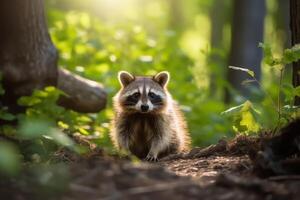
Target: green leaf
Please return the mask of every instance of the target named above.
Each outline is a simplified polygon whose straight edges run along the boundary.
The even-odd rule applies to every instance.
[[[79,132],[84,135],[89,135],[89,132],[83,128],[79,127],[81,128],[78,128]]]
[[[295,95],[295,89],[292,84],[288,84],[286,83],[282,85],[281,91],[283,92],[285,99],[285,101],[290,101],[294,99]]]
[[[300,110],[300,107],[298,106],[285,105],[284,104],[283,109],[289,112],[294,112],[298,110],[299,108]]]
[[[47,135],[51,129],[52,126],[50,122],[49,124],[49,121],[40,119],[25,119],[27,120],[23,121],[18,129],[18,134],[27,139],[39,138],[43,135]]]
[[[254,117],[250,111],[251,110],[248,110],[241,113],[241,119],[240,124],[241,126],[245,126],[247,130],[247,132],[258,132],[260,128],[259,124],[255,121]]]
[[[300,58],[300,45],[298,44],[289,49],[285,49],[281,57],[279,58],[274,58],[272,50],[270,46],[269,45],[260,43],[259,46],[260,47],[263,49],[264,55],[264,62],[269,65],[272,66],[279,65],[283,65],[290,64],[290,63],[298,61]]]
[[[243,104],[233,107],[230,108],[222,112],[221,115],[232,115],[237,113],[243,108],[244,104],[243,102]]]
[[[247,99],[247,101],[240,105],[229,109],[229,112],[228,110],[226,111],[234,115],[234,123],[233,127],[234,131],[246,134],[259,132],[260,126],[256,121],[254,115],[255,113],[260,114],[260,112],[254,108],[253,104],[249,101]]]
[[[68,129],[69,127],[70,126],[62,121],[58,121],[57,124],[59,128],[64,129]]]
[[[13,144],[6,142],[4,142],[0,141],[0,173],[11,175],[15,175],[19,172],[21,165],[21,161],[19,153],[17,148]]]
[[[72,147],[75,145],[72,139],[67,136],[66,134],[62,132],[58,129],[51,129],[51,130],[47,136],[45,137],[49,138],[50,137],[52,139],[58,144],[63,146]]]
[[[8,112],[8,108],[7,107],[4,107],[0,108],[0,119],[8,121],[12,121],[16,119],[16,116]]]
[[[275,65],[275,61],[273,55],[272,49],[271,49],[270,45],[261,43],[259,43],[259,47],[263,49],[263,52],[264,56],[263,61],[267,64],[271,66],[274,66]]]
[[[247,108],[252,111],[253,111],[258,114],[261,114],[261,112],[255,108],[253,104],[252,105],[251,101],[247,100],[244,104],[244,106],[242,110],[246,110],[244,109]]]
[[[231,69],[242,71],[248,73],[250,76],[254,78],[255,76],[255,75],[254,71],[252,71],[246,68],[237,67],[233,66],[229,66],[230,70]]]
[[[298,87],[294,88],[294,95],[296,96],[300,96],[300,86],[296,86]]]
[[[22,106],[32,106],[40,103],[42,101],[38,98],[33,96],[28,97],[30,96],[24,96],[18,99],[18,104]]]
[[[10,113],[5,112],[5,113],[0,112],[0,119],[8,121],[12,121],[16,119],[16,116]]]
[[[284,50],[282,61],[285,64],[290,64],[290,63],[298,61],[300,58],[300,45],[298,44],[289,49]]]

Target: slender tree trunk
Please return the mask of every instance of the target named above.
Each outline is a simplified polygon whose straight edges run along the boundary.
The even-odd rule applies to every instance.
[[[6,93],[3,100],[3,103],[13,109],[15,108],[17,98],[23,95],[29,95],[33,89],[37,89],[45,87],[47,85],[56,85],[57,79],[57,52],[51,41],[48,31],[44,15],[44,5],[43,0],[12,0],[10,1],[1,1],[0,6],[0,46],[0,68],[3,75],[3,83]]]
[[[261,70],[262,50],[258,47],[258,43],[263,41],[264,25],[264,19],[266,10],[265,1],[263,0],[234,0],[234,5],[232,31],[231,48],[229,61],[229,65],[241,67],[245,67],[249,69],[254,71],[258,80],[260,80]],[[246,97],[250,97],[250,92],[249,88],[240,84],[249,77],[243,72],[232,70],[228,70],[227,78],[232,88],[241,94]],[[231,93],[228,89],[225,96],[225,101],[228,102],[231,100]]]
[[[300,43],[300,2],[297,0],[290,0],[290,24],[292,40],[292,45],[295,45]],[[300,86],[300,61],[298,61],[293,63],[293,86],[296,87]],[[298,106],[300,105],[300,97],[296,96],[295,99],[294,104]]]
[[[67,93],[70,97],[62,97],[59,102],[61,106],[67,107],[80,112],[97,112],[104,108],[106,103],[106,93],[101,85],[93,81],[87,80],[74,75],[64,70],[57,68],[57,63],[58,55],[55,47],[51,41],[46,22],[44,10],[44,0],[12,0],[8,1],[0,1],[0,69],[3,76],[2,81],[6,94],[0,98],[1,106],[7,106],[11,112],[18,112],[22,109],[17,104],[17,100],[20,96],[29,95],[36,89],[41,89],[48,85],[56,86]]]
[[[212,7],[210,11],[211,25],[211,30],[210,39],[212,52],[208,59],[208,66],[210,66],[210,82],[209,86],[210,92],[210,96],[215,96],[217,93],[217,89],[216,80],[221,73],[225,71],[222,68],[224,64],[224,60],[219,53],[220,50],[224,48],[222,47],[223,39],[223,31],[224,25],[226,21],[226,15],[224,11],[225,6],[225,2],[224,1],[214,0],[213,3]]]

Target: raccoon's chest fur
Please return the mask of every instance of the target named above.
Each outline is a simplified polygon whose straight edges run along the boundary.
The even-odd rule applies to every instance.
[[[120,134],[126,134],[124,139],[128,139],[128,149],[135,155],[140,158],[145,158],[149,151],[151,146],[151,142],[154,140],[162,139],[164,119],[161,115],[144,114],[137,113],[126,116],[120,125]]]

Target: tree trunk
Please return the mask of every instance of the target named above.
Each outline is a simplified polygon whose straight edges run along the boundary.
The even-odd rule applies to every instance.
[[[0,1],[0,8],[0,67],[3,77],[2,81],[6,94],[0,98],[2,106],[8,106],[11,112],[18,112],[22,109],[17,106],[17,99],[21,96],[30,95],[34,89],[40,89],[50,85],[57,86],[59,75],[57,65],[58,55],[56,49],[51,40],[48,30],[45,17],[43,0],[12,0],[10,1]],[[101,86],[94,83],[93,87],[98,89],[97,91],[101,90],[100,99],[90,98],[93,95],[81,95],[82,99],[78,99],[78,94],[84,90],[76,91],[79,87],[70,88],[65,92],[70,95],[69,100],[75,97],[71,95],[77,94],[75,103],[71,107],[68,100],[64,101],[68,107],[78,111],[85,111],[83,104],[87,107],[86,112],[97,112],[104,107],[103,102],[106,102],[106,94]],[[76,82],[85,83],[85,79],[74,78],[72,83],[77,86]],[[86,87],[86,91],[90,91],[91,84],[87,84],[83,84],[82,88]],[[59,82],[61,83],[71,79],[64,79]],[[98,105],[98,107],[91,108],[91,105]],[[98,104],[94,101],[101,101],[102,103]],[[76,109],[78,105],[80,105],[80,109]]]
[[[217,93],[217,85],[216,83],[219,76],[224,73],[224,71],[222,67],[224,66],[224,60],[220,54],[219,51],[224,48],[222,47],[223,41],[223,30],[226,20],[226,15],[224,11],[225,9],[225,3],[224,1],[214,0],[210,11],[211,27],[210,41],[211,45],[212,52],[208,58],[208,66],[210,66],[210,85],[209,83],[210,96],[214,97]]]
[[[264,0],[234,0],[234,5],[232,31],[231,48],[229,61],[229,65],[240,67],[244,67],[254,71],[257,79],[260,80],[261,70],[262,50],[258,47],[258,43],[263,41],[264,25],[264,20],[266,8]],[[250,91],[249,87],[244,86],[240,83],[250,77],[244,73],[240,71],[231,70],[228,70],[227,78],[230,85],[233,89],[241,94],[245,97],[250,97]],[[226,102],[230,102],[231,98],[231,93],[228,89],[226,92],[225,99]]]
[[[56,85],[57,79],[57,52],[51,41],[48,31],[44,15],[43,0],[13,0],[11,1],[1,1],[0,6],[0,42],[1,46],[0,51],[0,64],[3,75],[3,83],[6,93],[3,99],[3,103],[14,110],[16,107],[16,101],[18,97],[31,94],[33,89],[39,89],[49,85]]]
[[[295,45],[300,43],[300,2],[297,0],[290,0],[290,24],[292,41],[292,45]],[[300,61],[298,61],[293,63],[293,86],[295,87],[300,86]],[[296,96],[295,99],[294,104],[298,106],[300,105],[300,97]]]
[[[103,109],[106,105],[106,93],[102,86],[98,83],[94,81],[87,80],[77,75],[75,75],[63,69],[59,69],[58,76],[58,82],[57,87],[61,90],[65,92],[69,96],[63,96],[59,99],[58,104],[67,108],[75,110],[83,113],[98,112]]]

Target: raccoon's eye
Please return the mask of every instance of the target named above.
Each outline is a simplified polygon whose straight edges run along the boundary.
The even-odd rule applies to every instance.
[[[150,99],[150,100],[153,104],[158,105],[162,104],[162,100],[161,96],[156,94],[152,92],[149,92],[148,95]]]
[[[140,97],[140,93],[139,92],[135,92],[132,96],[132,97],[137,99],[138,98]]]
[[[150,98],[155,98],[157,95],[155,93],[151,92],[149,92],[148,95]]]
[[[136,104],[139,100],[141,94],[139,93],[141,92],[136,92],[132,94],[126,98],[124,105],[128,106],[132,106]]]

